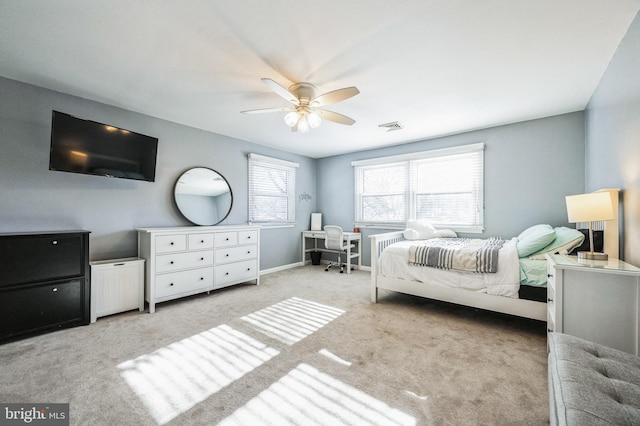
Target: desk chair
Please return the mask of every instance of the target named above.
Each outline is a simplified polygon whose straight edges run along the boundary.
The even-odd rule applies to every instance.
[[[350,247],[354,248],[355,244],[348,245],[343,239],[343,228],[337,226],[328,225],[324,227],[325,234],[326,232],[325,245],[326,249],[334,251],[338,254],[337,262],[332,262],[326,267],[325,271],[328,271],[331,267],[336,266],[340,268],[340,273],[344,273],[344,267],[347,265],[341,261],[341,254],[345,253]]]

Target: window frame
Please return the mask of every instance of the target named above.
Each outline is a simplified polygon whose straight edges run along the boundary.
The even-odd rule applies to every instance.
[[[269,226],[293,226],[296,222],[296,197],[295,197],[298,163],[252,153],[248,153],[248,223],[252,225]],[[267,168],[285,172],[287,176],[285,179],[287,185],[286,194],[281,197],[286,200],[286,219],[282,220],[276,219],[275,217],[267,218],[256,217],[256,197],[260,195],[260,188],[255,176],[255,168]]]
[[[438,228],[452,229],[457,232],[470,233],[483,233],[484,226],[484,143],[471,144],[447,148],[424,151],[406,154],[355,161],[351,163],[354,168],[354,200],[355,226],[363,228],[404,229],[408,220],[416,220],[416,201],[417,175],[415,171],[416,165],[422,160],[444,157],[450,158],[458,155],[463,156],[476,154],[480,157],[475,159],[477,168],[473,178],[475,183],[473,193],[476,208],[473,221],[466,224],[433,224]],[[406,177],[404,191],[405,212],[402,220],[385,220],[379,221],[363,219],[363,198],[367,195],[362,193],[361,174],[368,170],[395,165],[405,164]]]

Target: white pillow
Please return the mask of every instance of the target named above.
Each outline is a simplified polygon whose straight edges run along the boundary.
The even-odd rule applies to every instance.
[[[435,227],[428,221],[424,220],[413,220],[411,221],[407,221],[407,228],[403,234],[405,239],[410,240],[419,240],[432,238],[436,236],[437,231]]]
[[[437,236],[436,233],[439,231],[433,231],[433,232],[426,230],[422,230],[420,231],[415,229],[407,228],[403,233],[405,240],[421,240],[433,238]]]
[[[430,222],[423,220],[419,221],[408,221],[407,224],[408,228],[403,233],[405,240],[422,240],[439,237],[445,238],[450,237],[457,237],[457,235],[454,231],[447,229],[437,230]]]
[[[452,230],[448,229],[441,229],[443,230],[438,230],[436,231],[436,235],[437,237],[446,238],[453,238],[457,237],[457,233]]]
[[[437,230],[436,229],[429,220],[409,220],[406,224],[407,228],[417,230],[418,232],[427,231],[434,232]]]

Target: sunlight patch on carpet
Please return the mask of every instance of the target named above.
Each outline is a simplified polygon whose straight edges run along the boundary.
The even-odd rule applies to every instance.
[[[259,331],[286,344],[291,345],[299,341],[318,330],[344,313],[345,311],[339,309],[302,299],[294,297],[240,318],[249,323]]]
[[[341,358],[326,349],[321,349],[318,353],[332,360],[333,361],[337,362],[346,366],[351,366],[352,363]]]
[[[157,423],[162,424],[166,423],[208,397],[279,354],[279,352],[242,333],[226,325],[222,325],[171,344],[155,351],[118,365],[122,377],[143,402]]]
[[[417,420],[412,416],[390,406],[385,403],[322,372],[309,365],[303,363],[298,366],[220,423],[219,426],[250,425],[280,426],[285,424],[342,425],[364,425],[411,426],[417,424]]]

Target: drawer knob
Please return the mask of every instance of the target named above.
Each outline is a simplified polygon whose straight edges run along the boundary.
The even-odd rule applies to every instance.
[[[248,236],[247,239],[251,239],[251,236]]]
[[[228,257],[229,257],[229,256],[228,252],[225,256]]]
[[[200,279],[201,281],[204,280],[204,277],[201,277]]]
[[[174,286],[174,283],[170,283],[170,286]]]
[[[201,243],[204,243],[204,240],[201,240]]]
[[[53,245],[57,245],[58,243],[58,241],[57,240],[53,240],[52,243]]]
[[[53,292],[57,292],[58,290],[58,288],[53,288],[52,290]]]
[[[549,278],[553,278],[553,275],[551,274],[547,274],[548,279]]]
[[[250,271],[251,269],[252,268],[247,268],[247,271]]]
[[[230,274],[227,272],[224,274],[227,276]]]
[[[199,259],[202,261],[205,259],[202,257]]]
[[[170,242],[170,245],[174,245],[174,242]]]
[[[174,261],[170,261],[170,264],[174,264]]]
[[[251,253],[250,249],[248,252],[247,250],[247,254],[251,254]]]
[[[226,238],[226,241],[229,241],[229,238]]]

